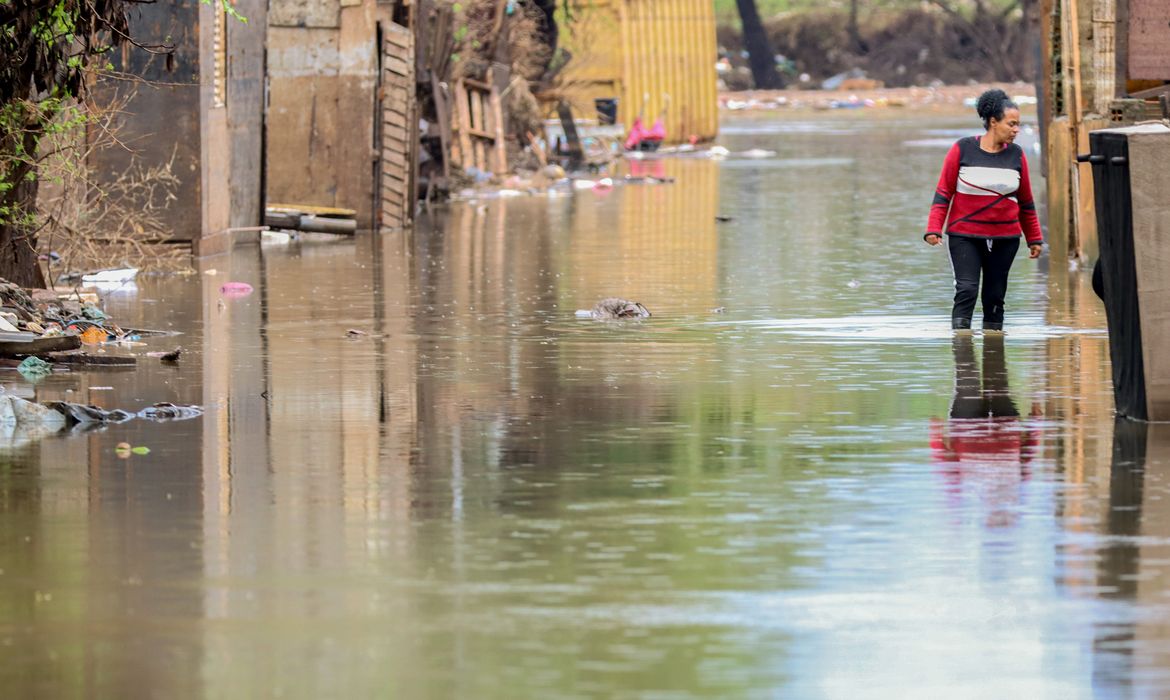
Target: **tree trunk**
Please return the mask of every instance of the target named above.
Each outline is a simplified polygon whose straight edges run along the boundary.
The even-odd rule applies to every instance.
[[[0,198],[0,202],[10,214],[0,221],[0,278],[27,288],[45,288],[45,280],[37,258],[35,214],[38,188],[34,162],[31,157],[20,159],[7,157],[0,153],[0,160],[12,163],[7,171],[2,174],[5,181],[13,183],[13,187]],[[36,154],[40,128],[29,128],[21,134],[23,154]],[[7,142],[0,145],[5,150],[12,152],[13,143]]]
[[[847,30],[855,52],[861,55],[868,53],[868,46],[861,37],[859,27],[859,4],[860,0],[850,0],[850,6]]]
[[[749,55],[749,63],[756,89],[777,89],[785,87],[783,77],[776,69],[774,53],[758,13],[755,0],[736,0],[742,24],[744,45]]]

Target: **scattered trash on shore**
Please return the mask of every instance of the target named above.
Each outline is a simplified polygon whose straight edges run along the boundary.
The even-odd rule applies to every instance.
[[[111,345],[126,347],[136,344],[145,336],[168,335],[163,331],[121,328],[98,305],[98,297],[94,292],[75,289],[70,291],[34,290],[30,293],[17,285],[0,279],[0,358],[37,358],[48,363],[57,363],[62,354],[80,350],[83,344],[88,346]],[[79,354],[72,354],[59,360],[66,364],[119,364],[112,358],[110,363]],[[126,278],[131,271],[123,270],[117,272]],[[133,358],[125,358],[124,364],[133,364]],[[30,363],[22,374],[34,366]],[[112,273],[108,279],[116,279]]]

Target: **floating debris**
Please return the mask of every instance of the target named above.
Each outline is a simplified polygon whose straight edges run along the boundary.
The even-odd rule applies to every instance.
[[[160,402],[138,412],[137,417],[158,422],[185,420],[198,417],[203,415],[203,410],[200,406],[186,405],[178,405],[168,402]]]
[[[36,381],[50,374],[52,370],[52,365],[34,356],[29,356],[18,365],[17,370],[27,379],[31,381]]]
[[[181,356],[183,350],[182,347],[177,347],[173,350],[169,351],[153,351],[145,353],[149,357],[156,358],[165,363],[173,364],[178,362]]]
[[[226,297],[233,298],[238,298],[250,295],[254,290],[250,284],[242,282],[228,282],[223,284],[220,288],[221,293]]]
[[[134,280],[139,272],[138,268],[122,268],[120,269],[111,269],[83,275],[81,279],[83,283],[104,285],[113,284],[122,284]]]
[[[648,318],[652,314],[640,303],[618,298],[607,298],[600,301],[590,310],[578,310],[575,316],[607,320],[633,318]]]
[[[70,426],[79,424],[88,425],[106,423],[121,423],[133,419],[135,414],[119,409],[106,410],[96,406],[59,401],[45,402],[45,407],[61,414],[66,418],[66,425]]]

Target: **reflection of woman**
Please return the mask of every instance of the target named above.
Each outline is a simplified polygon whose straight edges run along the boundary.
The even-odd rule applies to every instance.
[[[940,245],[945,232],[955,278],[956,289],[952,314],[952,328],[970,329],[982,273],[983,330],[1002,330],[1008,274],[1018,249],[1021,230],[1027,241],[1031,258],[1038,258],[1042,249],[1042,235],[1033,201],[1027,164],[1023,149],[1013,143],[1020,126],[1019,109],[1002,90],[994,89],[983,92],[976,105],[986,130],[983,135],[962,138],[952,146],[945,159],[931,209],[924,239],[931,245]]]
[[[1013,498],[1002,490],[1029,478],[1029,467],[1037,441],[1035,433],[1023,425],[1009,390],[1002,335],[984,336],[982,377],[975,358],[974,339],[968,333],[953,339],[955,363],[955,393],[947,422],[931,421],[931,448],[936,462],[941,463],[948,481],[956,487],[966,479],[975,479],[997,503],[994,516],[1005,517],[997,511]],[[1032,416],[1039,415],[1038,407],[1033,407]]]

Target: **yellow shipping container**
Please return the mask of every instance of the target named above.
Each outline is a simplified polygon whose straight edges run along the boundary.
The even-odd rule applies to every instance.
[[[571,57],[560,76],[561,92],[571,103],[577,117],[594,117],[594,98],[618,98],[618,121],[628,129],[640,112],[648,128],[664,109],[668,143],[714,139],[718,130],[716,75],[714,65],[717,57],[714,6],[711,0],[571,0],[571,16],[561,15],[559,44]]]

